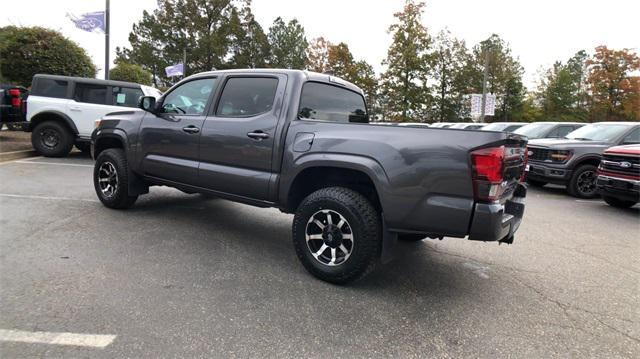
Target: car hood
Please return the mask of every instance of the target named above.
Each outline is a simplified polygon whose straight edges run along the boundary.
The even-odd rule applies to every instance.
[[[560,149],[583,148],[607,148],[611,146],[611,143],[602,141],[575,140],[575,139],[536,139],[528,141],[529,146],[543,147],[548,148]]]

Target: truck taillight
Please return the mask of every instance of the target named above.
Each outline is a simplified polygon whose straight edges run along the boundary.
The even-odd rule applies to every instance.
[[[21,106],[20,90],[18,89],[9,89],[8,92],[11,99],[11,106],[13,107],[20,108]]]
[[[503,180],[505,152],[505,146],[480,149],[471,152],[471,158],[473,175],[474,191],[477,200],[493,201],[497,199],[502,195],[504,188],[502,184]]]

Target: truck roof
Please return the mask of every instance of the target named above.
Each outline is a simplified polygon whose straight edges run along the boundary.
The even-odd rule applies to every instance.
[[[187,77],[187,79],[213,75],[219,75],[233,73],[246,73],[269,74],[283,74],[299,78],[305,81],[321,82],[333,85],[337,85],[357,92],[363,94],[363,91],[356,85],[339,77],[328,74],[319,73],[311,71],[290,69],[274,69],[265,68],[261,69],[231,69],[202,72]]]
[[[62,80],[78,82],[100,85],[121,86],[129,87],[146,86],[136,83],[122,81],[108,80],[104,80],[92,78],[75,77],[67,76],[56,75],[44,74],[37,74],[32,78],[45,78],[57,80]]]

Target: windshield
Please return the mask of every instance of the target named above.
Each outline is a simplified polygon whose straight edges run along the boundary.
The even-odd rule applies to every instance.
[[[568,134],[565,138],[572,139],[599,141],[610,141],[618,137],[631,127],[631,125],[621,124],[592,124],[580,128]]]
[[[542,138],[546,133],[550,129],[556,125],[548,123],[532,123],[519,128],[514,131],[514,133],[526,136],[530,139]]]

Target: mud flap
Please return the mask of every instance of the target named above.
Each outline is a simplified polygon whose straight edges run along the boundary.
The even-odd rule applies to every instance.
[[[382,212],[382,244],[381,263],[385,264],[391,261],[395,256],[395,249],[398,239],[398,235],[394,232],[390,232],[387,227],[385,218]]]

